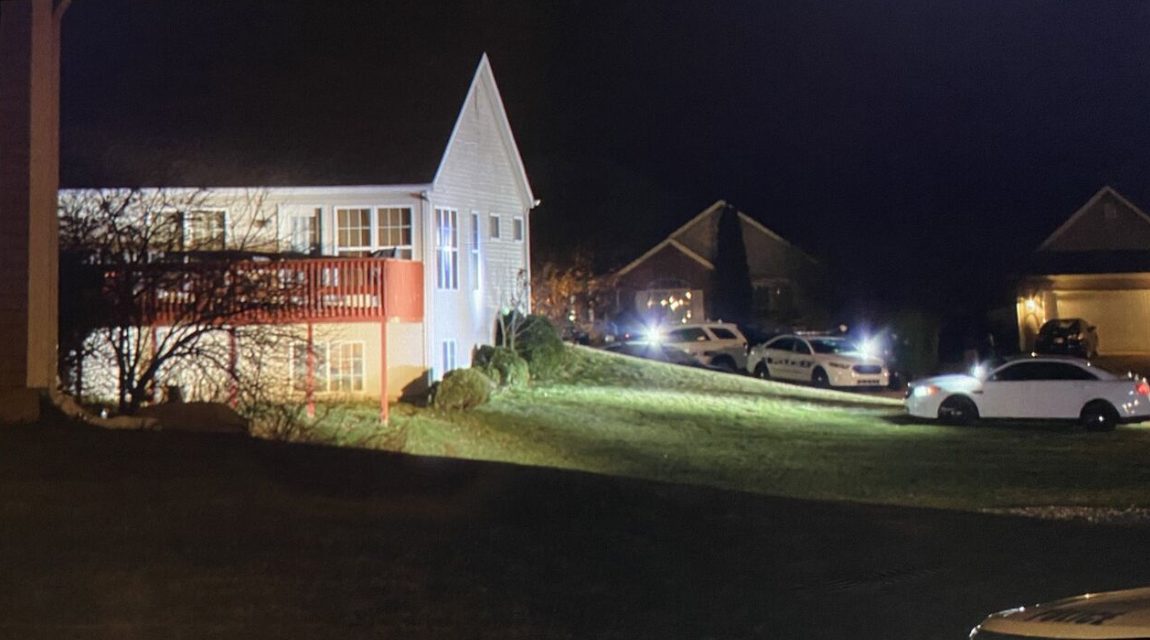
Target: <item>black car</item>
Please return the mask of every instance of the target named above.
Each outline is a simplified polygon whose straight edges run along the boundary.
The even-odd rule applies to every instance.
[[[1062,354],[1088,358],[1097,356],[1098,340],[1096,328],[1084,319],[1080,318],[1068,318],[1048,320],[1040,329],[1035,342],[1035,352],[1042,354]]]
[[[691,367],[725,372],[726,370],[708,365],[697,357],[677,347],[642,341],[631,341],[633,342],[615,343],[607,346],[603,350],[629,356],[681,365]]]

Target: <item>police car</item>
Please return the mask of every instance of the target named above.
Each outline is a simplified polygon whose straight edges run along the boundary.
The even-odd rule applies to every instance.
[[[753,347],[747,354],[747,372],[761,378],[808,382],[818,386],[851,387],[886,387],[889,383],[889,373],[882,359],[868,353],[866,348],[840,336],[791,334],[779,336],[763,344]]]
[[[1150,586],[1135,589],[1082,595],[1049,603],[1011,609],[993,614],[972,630],[969,637],[975,640],[1058,640],[1083,639],[1106,640],[1150,638]]]

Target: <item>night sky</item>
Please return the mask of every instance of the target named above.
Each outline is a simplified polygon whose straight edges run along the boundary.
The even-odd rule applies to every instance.
[[[544,201],[532,218],[535,260],[563,257],[578,246],[590,250],[604,268],[625,263],[717,199],[729,201],[831,266],[859,300],[964,304],[986,302],[993,287],[1096,190],[1107,183],[1146,209],[1150,201],[1150,2],[1115,0],[921,2],[912,0],[699,3],[692,0],[527,3],[520,0],[456,2],[163,2],[77,0],[65,19],[62,69],[62,133],[97,130],[108,139],[158,130],[225,135],[253,119],[272,127],[304,108],[314,111],[357,92],[382,100],[400,91],[438,92],[454,101],[484,50],[489,53],[536,195]],[[316,127],[341,127],[338,109],[330,109]]]

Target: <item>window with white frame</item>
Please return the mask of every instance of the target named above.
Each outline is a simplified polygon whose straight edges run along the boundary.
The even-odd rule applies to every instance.
[[[329,381],[328,390],[336,392],[352,392],[364,390],[364,375],[363,342],[334,342],[329,345],[328,353],[329,371]]]
[[[454,340],[446,340],[442,342],[442,353],[441,362],[443,375],[448,372],[457,368],[457,342]]]
[[[321,206],[292,213],[289,218],[289,242],[291,251],[300,253],[315,254],[320,251],[321,233],[320,228],[323,210]]]
[[[489,216],[489,235],[490,239],[497,240],[501,238],[501,220],[499,215],[493,214]]]
[[[305,392],[309,389],[307,383],[308,373],[308,345],[306,341],[292,342],[291,349],[291,378],[292,390],[298,392]],[[324,343],[314,343],[312,348],[313,362],[313,391],[320,392],[327,391],[329,380],[327,364],[328,345]]]
[[[478,212],[471,212],[471,219],[470,249],[469,258],[470,274],[472,285],[472,289],[477,292],[480,288],[480,217]]]
[[[377,249],[393,251],[393,257],[410,260],[413,256],[412,209],[408,207],[379,207],[377,211],[377,220],[378,228]]]
[[[513,220],[513,238],[515,242],[523,242],[525,238],[525,225],[524,218],[520,217],[515,217]]]
[[[436,208],[437,275],[437,288],[444,290],[458,290],[458,214],[456,210],[445,208]]]
[[[203,210],[188,212],[184,218],[184,227],[185,249],[193,251],[223,251],[226,247],[226,212],[222,210]]]
[[[372,208],[336,208],[336,249],[338,254],[345,255],[362,256],[372,251]]]
[[[312,369],[313,381],[313,392],[359,392],[365,389],[363,342],[340,342],[316,342],[312,344],[313,365]],[[294,392],[306,392],[308,373],[308,347],[306,341],[298,341],[291,344],[291,387]]]

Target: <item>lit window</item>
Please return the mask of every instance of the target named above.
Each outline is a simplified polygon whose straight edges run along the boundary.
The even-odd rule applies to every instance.
[[[457,368],[457,342],[454,340],[446,340],[442,342],[442,371],[444,374]]]
[[[371,208],[341,208],[336,210],[337,238],[337,251],[342,254],[363,255],[371,251]]]
[[[523,217],[514,217],[513,239],[517,242],[523,242],[525,237],[525,225]]]
[[[306,392],[308,371],[307,344],[304,340],[291,344],[291,374],[292,390],[298,392]],[[313,391],[318,392],[327,391],[329,382],[328,369],[326,365],[328,348],[327,343],[317,343],[313,345],[314,367],[313,371],[314,381]]]
[[[457,211],[453,209],[436,208],[437,230],[436,238],[437,250],[437,288],[445,290],[458,290],[458,242]]]
[[[501,223],[500,216],[496,215],[490,215],[489,220],[489,237],[494,240],[500,239],[501,233]]]
[[[472,212],[471,217],[470,256],[470,271],[472,282],[472,289],[476,291],[480,290],[480,214]]]
[[[318,207],[309,212],[292,214],[290,218],[290,250],[295,252],[312,254],[320,252],[320,227],[323,209]]]
[[[413,256],[412,209],[407,207],[377,208],[378,222],[378,238],[377,247],[380,249],[393,251],[393,257],[411,260]]]
[[[364,391],[364,381],[363,344],[358,342],[337,342],[329,345],[329,391],[343,392]]]
[[[225,211],[194,211],[187,214],[185,231],[186,237],[186,249],[193,251],[223,251],[226,245]]]

